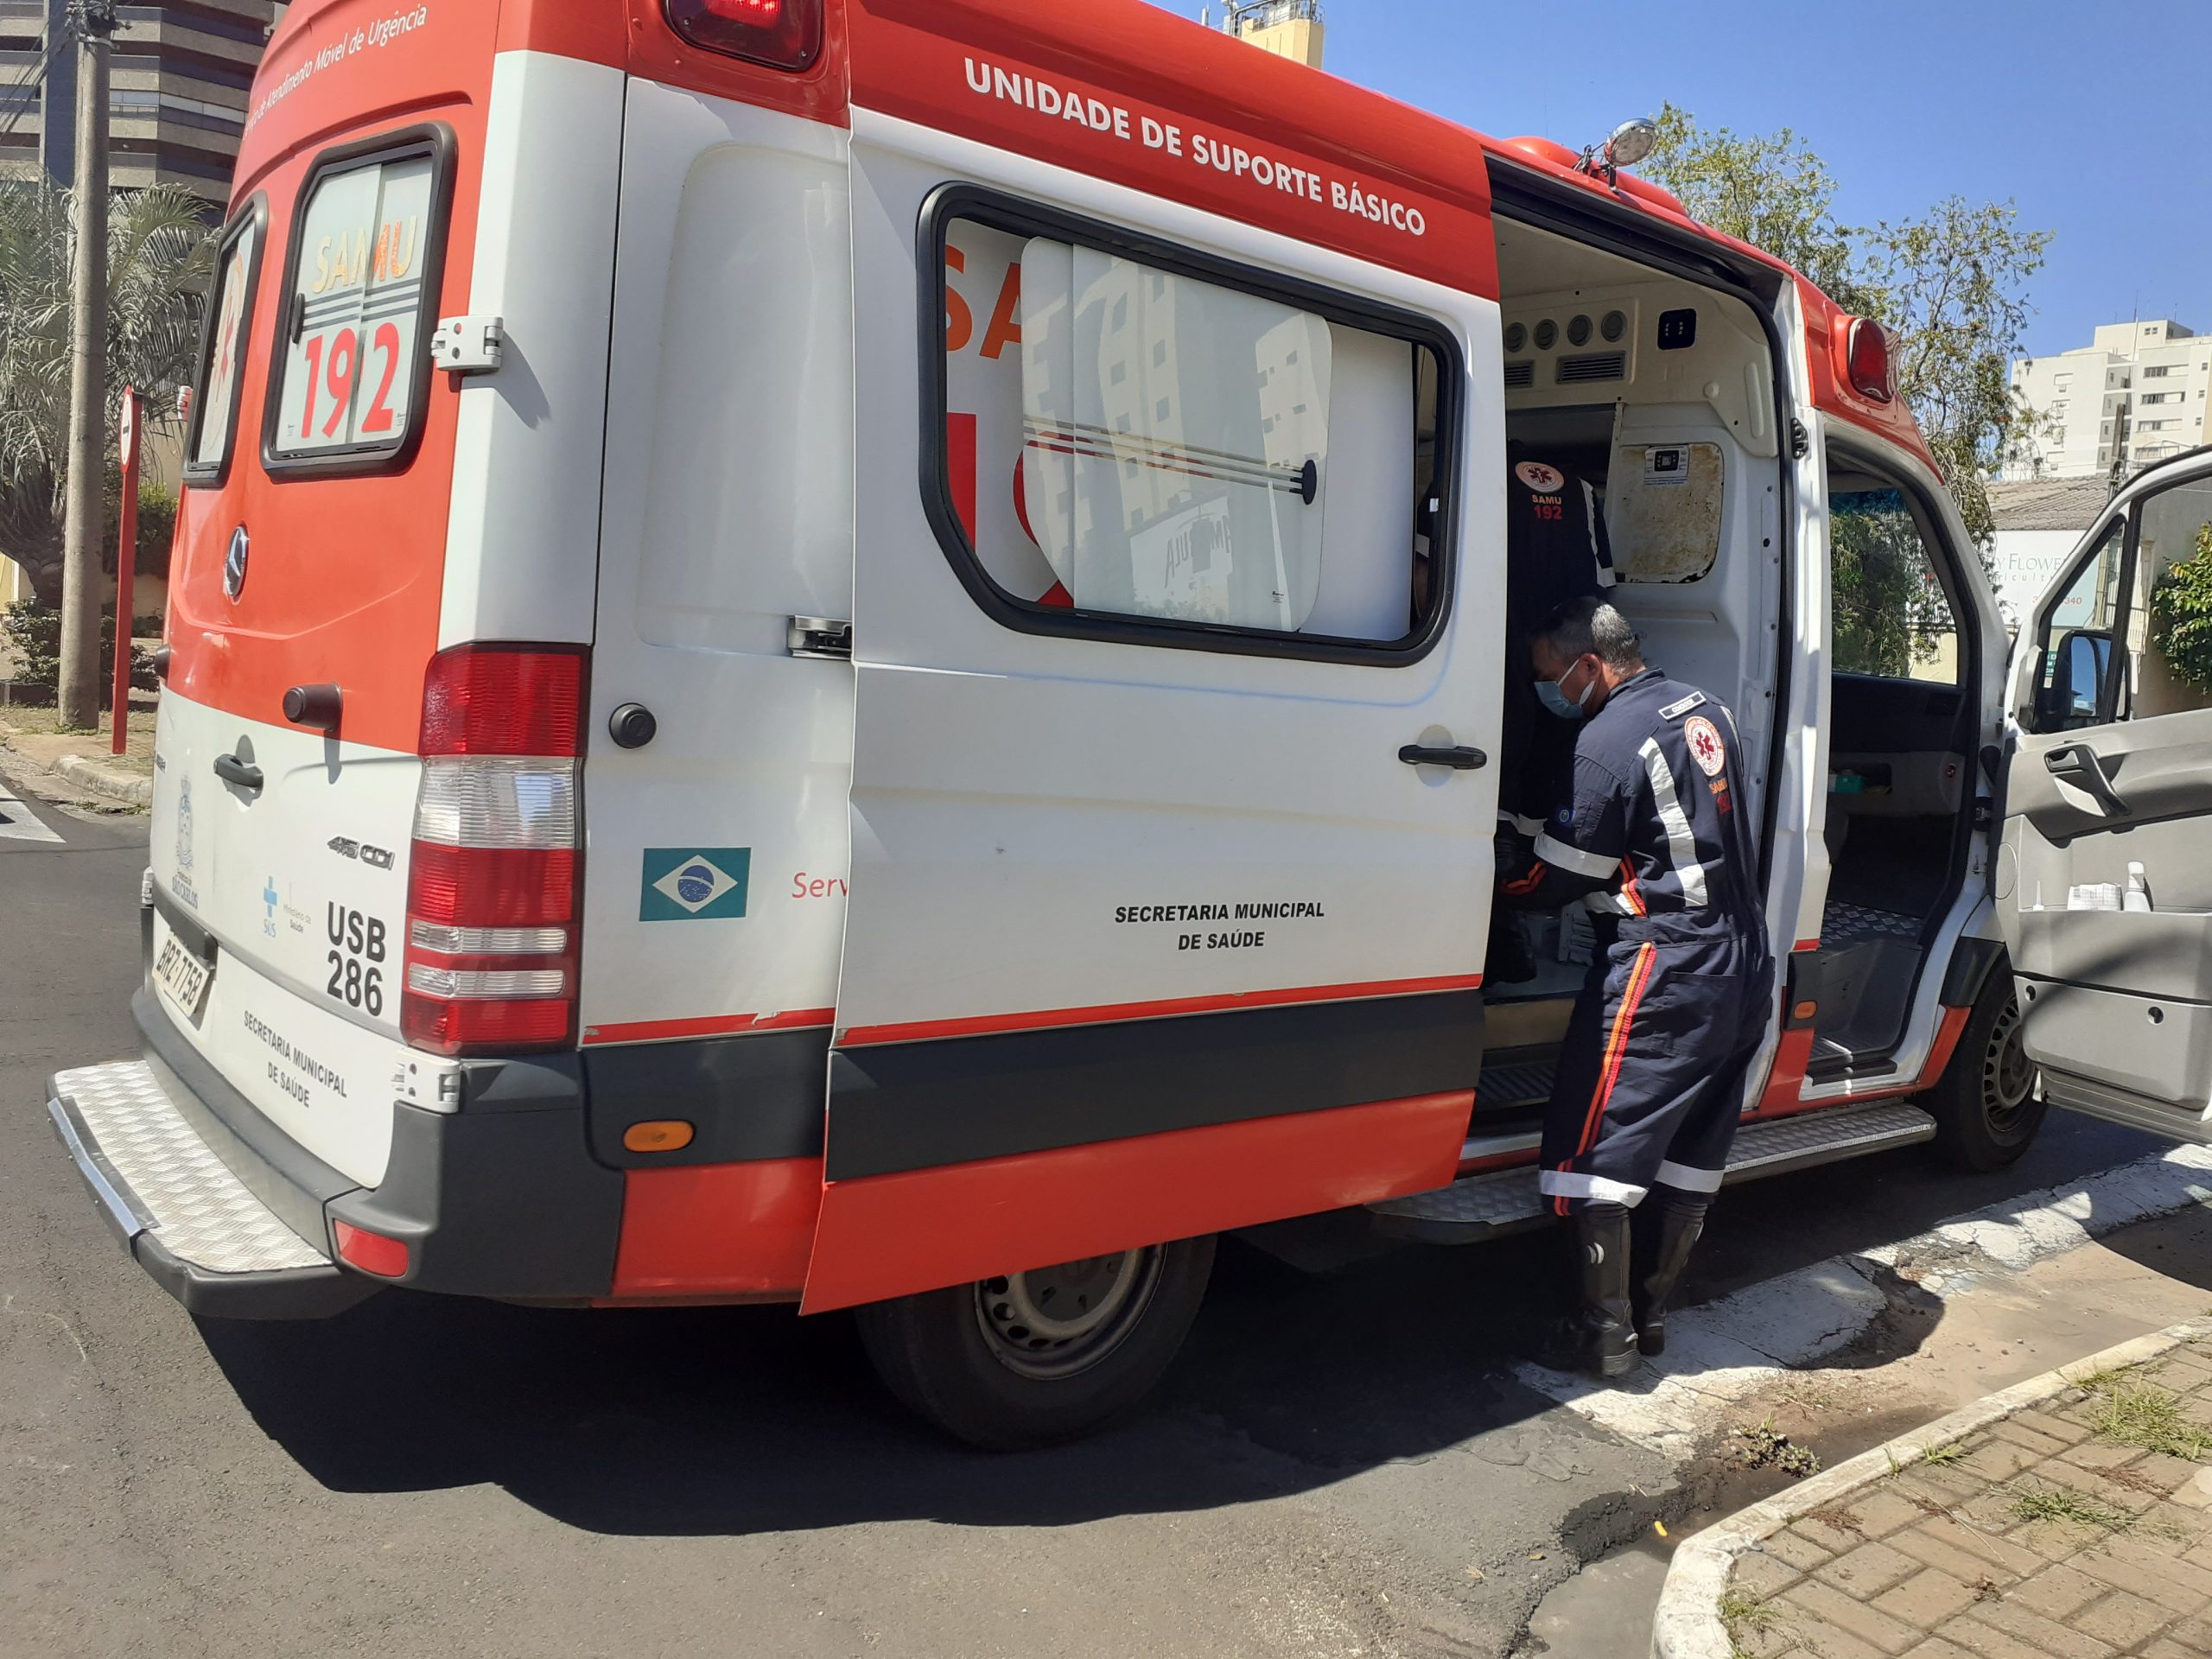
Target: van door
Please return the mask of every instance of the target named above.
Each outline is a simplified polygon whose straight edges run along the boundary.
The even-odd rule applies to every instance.
[[[1501,569],[1459,565],[1465,550],[1503,547],[1503,442],[1495,303],[1363,268],[1220,219],[1205,220],[1205,247],[1143,235],[1164,210],[1135,193],[1055,173],[1046,200],[1030,166],[1022,194],[942,183],[982,164],[974,146],[925,156],[913,127],[873,143],[857,120],[853,150],[858,435],[851,886],[831,1067],[824,1205],[806,1292],[810,1309],[870,1300],[1449,1183],[1479,1071],[1480,972],[1492,878]],[[1304,280],[1301,256],[1338,283]]]
[[[2212,699],[2204,661],[2170,632],[2173,602],[2212,562],[2212,458],[2201,455],[2140,478],[2070,557],[2020,631],[2012,670],[2012,715],[2018,728],[2007,777],[2006,820],[1997,884],[1999,917],[2019,985],[2025,1045],[2053,1103],[2186,1139],[2212,1141]]]

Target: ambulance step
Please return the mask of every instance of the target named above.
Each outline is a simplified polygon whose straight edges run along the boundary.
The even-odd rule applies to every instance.
[[[245,1317],[292,1317],[291,1304],[357,1300],[349,1275],[279,1218],[226,1166],[168,1095],[146,1064],[134,1060],[60,1071],[48,1084],[48,1112],[53,1126],[128,1249],[152,1275],[195,1313]]]
[[[1882,1103],[1861,1107],[1831,1109],[1746,1126],[1738,1134],[1725,1179],[1730,1185],[1932,1140],[1937,1128],[1926,1111],[1903,1103]],[[1392,1234],[1440,1243],[1473,1243],[1537,1224],[1548,1215],[1534,1166],[1471,1176],[1448,1187],[1369,1205],[1379,1228]]]
[[[1548,1059],[1531,1061],[1510,1061],[1484,1065],[1479,1075],[1478,1098],[1481,1109],[1489,1115],[1519,1106],[1541,1105],[1548,1100],[1556,1071],[1556,1062]]]

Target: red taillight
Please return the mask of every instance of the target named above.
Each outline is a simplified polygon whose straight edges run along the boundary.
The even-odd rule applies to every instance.
[[[410,858],[401,1030],[408,1043],[442,1054],[567,1046],[575,1027],[578,898],[582,837],[578,778],[586,690],[585,656],[580,648],[470,645],[434,658],[426,679],[421,750],[423,758]]]
[[[372,1233],[342,1220],[335,1220],[334,1227],[340,1258],[360,1271],[381,1277],[403,1278],[410,1269],[410,1246],[404,1241]]]
[[[573,756],[580,753],[585,662],[583,650],[466,645],[442,652],[432,659],[426,678],[419,753],[429,755]]]
[[[693,44],[777,68],[799,71],[811,65],[821,52],[823,28],[823,0],[666,0],[666,14],[672,29]]]
[[[1870,319],[1858,318],[1850,321],[1846,352],[1847,380],[1855,391],[1872,401],[1885,404],[1892,400],[1894,391],[1890,337],[1882,325]]]

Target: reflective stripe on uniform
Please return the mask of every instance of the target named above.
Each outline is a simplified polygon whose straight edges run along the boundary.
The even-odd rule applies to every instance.
[[[1617,860],[1586,851],[1558,840],[1547,831],[1537,836],[1534,850],[1538,858],[1555,867],[1592,879],[1611,878],[1617,868]]]
[[[1647,1187],[1571,1171],[1542,1170],[1539,1173],[1540,1193],[1555,1199],[1585,1198],[1599,1202],[1613,1202],[1633,1207],[1647,1197]]]
[[[1668,838],[1673,866],[1681,887],[1685,908],[1702,908],[1709,902],[1704,866],[1697,860],[1695,837],[1679,799],[1671,770],[1656,739],[1647,739],[1639,750],[1652,786],[1655,804]]]
[[[1618,1080],[1635,1016],[1651,976],[1656,948],[1648,941],[1640,945],[1630,969],[1619,1008],[1617,1012],[1578,1146],[1578,1157],[1587,1153],[1596,1141],[1605,1108]]]
[[[1724,1171],[1694,1168],[1669,1161],[1662,1162],[1656,1178],[1656,1181],[1684,1192],[1707,1193],[1717,1192],[1722,1185]]]

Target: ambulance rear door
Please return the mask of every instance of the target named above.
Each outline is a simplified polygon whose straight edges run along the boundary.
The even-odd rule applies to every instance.
[[[1501,374],[1495,302],[861,109],[853,143],[858,427],[851,887],[830,1071],[824,1204],[805,1296],[810,1309],[856,1303],[1448,1184],[1464,1140],[1481,1053],[1479,982],[1493,870],[1502,569],[1503,534]],[[1483,233],[1462,269],[1484,272],[1488,222],[1427,200],[1426,225]],[[1159,117],[1100,95],[1101,139]],[[918,48],[905,57],[905,82],[964,71]]]
[[[2212,705],[2200,656],[2192,686],[2188,645],[2168,632],[2212,566],[2212,454],[2202,452],[2145,474],[2117,498],[2023,620],[2011,670],[2012,717],[2018,727],[2007,779],[2005,833],[1996,879],[1999,914],[2019,987],[2025,1047],[2053,1103],[2184,1139],[2212,1141]]]

